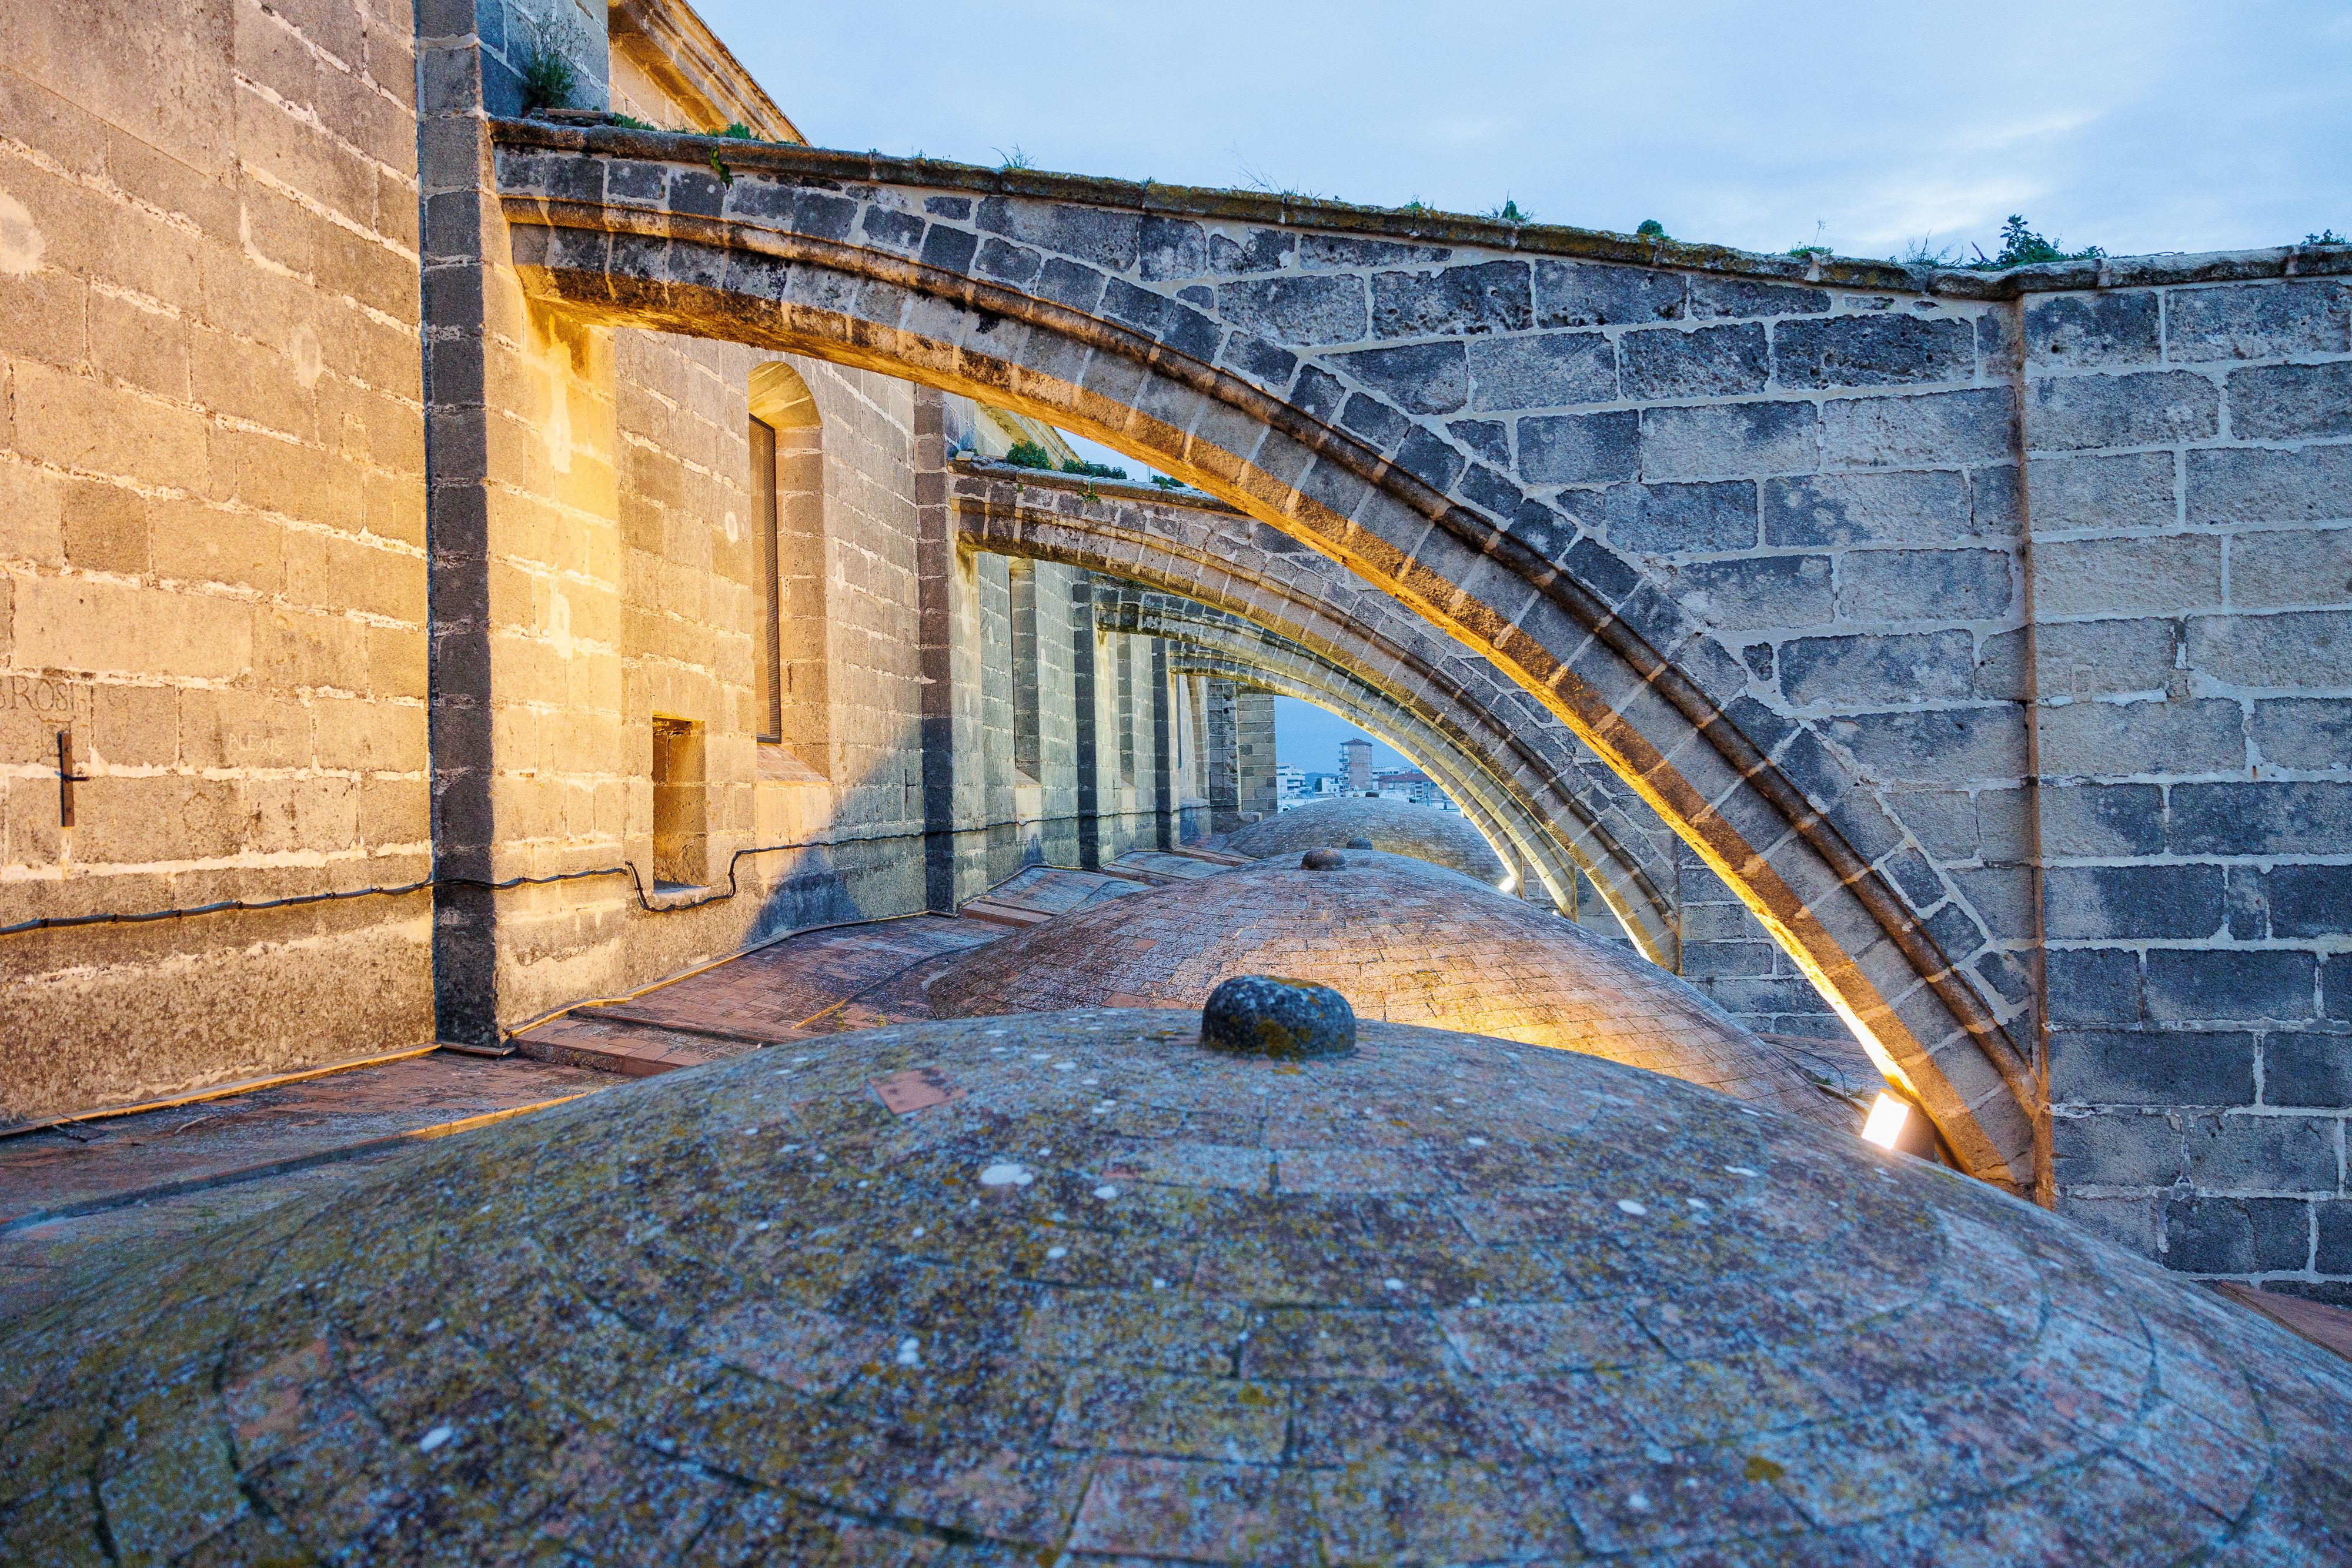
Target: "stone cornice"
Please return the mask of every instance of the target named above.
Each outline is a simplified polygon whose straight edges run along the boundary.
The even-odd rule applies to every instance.
[[[2113,257],[2020,267],[2000,272],[1913,267],[1864,259],[1775,256],[1717,246],[1548,225],[1516,225],[1464,215],[1409,212],[1285,195],[1139,183],[1102,177],[987,168],[940,160],[908,158],[619,128],[498,120],[492,132],[500,144],[701,163],[716,150],[728,169],[803,180],[905,185],[1045,200],[1215,220],[1298,226],[1420,244],[1443,244],[1721,275],[1973,299],[2009,299],[2026,294],[2315,276],[2352,276],[2352,245]]]
[[[633,34],[646,40],[666,68],[653,71],[673,95],[700,99],[719,122],[739,122],[770,141],[805,143],[801,131],[685,0],[614,0],[609,8],[611,32],[616,40]]]

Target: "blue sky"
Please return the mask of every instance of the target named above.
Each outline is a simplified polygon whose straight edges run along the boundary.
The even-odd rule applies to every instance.
[[[2089,0],[1975,8],[1738,3],[1571,3],[1201,0],[1181,6],[1007,0],[984,7],[869,0],[858,5],[777,6],[772,0],[698,0],[706,18],[815,144],[997,163],[1019,150],[1035,167],[1213,186],[1261,186],[1370,203],[1481,212],[1511,199],[1540,221],[1627,231],[1654,217],[1675,236],[1770,251],[1817,242],[1851,256],[1997,246],[2002,219],[2019,212],[2049,238],[2122,254],[2282,245],[2324,227],[2352,234],[2352,4],[2263,0]],[[1282,758],[1328,768],[1345,726],[1305,704],[1278,704]]]
[[[2352,5],[2257,0],[2090,0],[1981,8],[1674,3],[1421,5],[1205,0],[1178,7],[1008,0],[983,8],[902,3],[780,8],[771,0],[701,0],[707,19],[817,144],[994,162],[1018,147],[1039,167],[1219,186],[1257,183],[1389,205],[1417,197],[1450,210],[1484,211],[1511,197],[1543,221],[1626,230],[1653,216],[1677,236],[1775,251],[1818,240],[1846,255],[1888,256],[1916,242],[1992,249],[2003,216],[2020,211],[2051,236],[2120,253],[2261,246],[2352,221]]]

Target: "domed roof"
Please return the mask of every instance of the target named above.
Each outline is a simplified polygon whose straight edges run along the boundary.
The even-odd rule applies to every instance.
[[[1343,848],[1351,838],[1367,838],[1374,849],[1454,868],[1492,888],[1503,879],[1507,869],[1483,836],[1463,816],[1431,807],[1393,800],[1341,798],[1294,808],[1234,831],[1224,841],[1230,853],[1258,858],[1297,854],[1318,847]]]
[[[941,961],[921,982],[929,1009],[938,1018],[1040,1011],[1081,1005],[1200,1007],[1218,983],[1238,974],[1267,974],[1318,982],[1340,991],[1362,1018],[1478,1033],[1597,1054],[1852,1130],[1858,1119],[1850,1103],[1825,1095],[1793,1057],[1759,1040],[1693,987],[1619,945],[1598,938],[1558,915],[1443,869],[1372,852],[1347,851],[1342,869],[1316,871],[1270,860],[1107,903]]]
[[[1612,1557],[1681,1563],[2307,1562],[2340,1553],[2352,1439],[2352,1368],[2056,1218],[1937,1168],[1591,1057],[1370,1023],[1353,1057],[1284,1065],[1206,1052],[1175,1015],[1100,1012],[906,1027],[765,1051],[438,1142],[220,1236],[199,1254],[141,1261],[0,1334],[11,1441],[0,1489],[0,1556],[11,1562],[421,1557],[486,1563],[546,1556],[628,1563],[1443,1562]]]

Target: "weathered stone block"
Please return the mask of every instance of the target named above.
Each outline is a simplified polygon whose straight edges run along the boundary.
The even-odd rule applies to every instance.
[[[2221,948],[2200,950],[2156,949],[2147,956],[2146,991],[2148,1017],[2160,1023],[2236,1023],[2307,1020],[2316,1016],[2315,958],[2309,953],[2269,949]]]
[[[1244,331],[1292,346],[1311,346],[1360,340],[1366,335],[1367,309],[1362,281],[1353,277],[1326,275],[1310,277],[1283,277],[1223,283],[1217,286],[1217,308],[1227,323]]]
[[[1790,702],[1801,706],[1822,703],[1843,705],[1926,700],[1965,696],[1970,692],[1975,643],[1969,632],[1954,631],[1918,634],[1885,634],[1798,639],[1780,647],[1779,664],[1781,687]]]
[[[1927,319],[1888,313],[1776,323],[1772,336],[1773,373],[1780,385],[1812,388],[1850,387],[1969,382],[1976,367],[1973,334],[1969,322],[1958,319]]]
[[[2300,353],[2342,351],[2352,347],[2352,289],[2340,280],[2327,279],[2172,290],[2167,301],[2166,353],[2175,362],[2265,359]]]
[[[2034,936],[2032,878],[2027,869],[2020,865],[1986,868],[1958,868],[1948,873],[1984,927],[1992,936],[2010,941],[2028,941]],[[1927,925],[1947,957],[1958,962],[1982,944],[1967,913],[1956,904],[1930,918]]]
[[[1754,324],[1684,330],[1663,329],[1625,333],[1619,340],[1623,393],[1628,399],[1665,400],[1748,394],[1764,389],[1769,368],[1764,327]]]
[[[1599,263],[1546,260],[1534,264],[1533,288],[1537,323],[1549,328],[1640,324],[1681,319],[1685,311],[1688,287],[1683,275]]]
[[[2231,449],[2193,451],[2188,455],[2187,484],[2188,517],[2197,522],[2274,523],[2352,520],[2352,444],[2292,450]]]
[[[1822,461],[1829,467],[1892,467],[1927,465],[2010,463],[2016,455],[2014,396],[2007,387],[1994,387],[1940,392],[1828,400],[1821,409]]]
[[[1614,352],[1606,336],[1592,332],[1555,332],[1498,339],[1476,339],[1469,343],[1468,362],[1473,389],[1473,407],[1482,411],[1536,409],[1612,401],[1618,396]]]
[[[1984,549],[1852,550],[1839,561],[1838,615],[1842,621],[1982,621],[2007,618],[2015,596],[2013,561],[2006,552]]]
[[[1831,561],[1826,556],[1775,556],[1744,560],[1695,562],[1670,569],[1669,588],[1685,611],[1706,625],[1727,629],[1814,626],[1830,621],[1834,612]]]
[[[2284,938],[2334,936],[2352,931],[2352,866],[2288,864],[2273,867],[2263,878],[2263,891],[2272,935]]]
[[[1391,272],[1375,275],[1371,282],[1371,335],[1381,338],[1475,334],[1524,330],[1534,325],[1528,264],[1516,261],[1498,261],[1448,268],[1434,274]]]
[[[2242,610],[2325,604],[2352,604],[2352,528],[2283,528],[2238,534],[2229,538],[2231,605]]]
[[[2312,1205],[2315,1225],[2315,1237],[2311,1268],[2317,1273],[2338,1277],[2352,1273],[2352,1203],[2340,1199],[2318,1200]],[[2341,1283],[2318,1289],[2313,1292],[2315,1297],[2342,1306],[2348,1298]]]
[[[1835,721],[1831,733],[1853,753],[1865,776],[1873,781],[1953,783],[1970,780],[2012,780],[2024,771],[2024,732],[2018,710],[2008,705],[1918,712],[1864,714]]]
[[[1074,206],[1060,206],[1018,197],[987,197],[981,202],[974,221],[982,231],[1003,235],[1041,249],[1076,258],[1114,272],[1124,272],[1135,267],[1140,249],[1140,214]]]
[[[1204,230],[1197,222],[1156,214],[1144,214],[1138,228],[1139,274],[1146,282],[1199,277],[1207,268],[1207,248]]]
[[[1537,416],[1518,420],[1519,473],[1536,485],[1600,483],[1633,478],[1639,465],[1639,414],[1633,410],[1591,413]]]
[[[2065,1186],[2169,1186],[2181,1179],[2186,1166],[2183,1134],[2168,1115],[2125,1111],[2105,1114],[2054,1116],[2051,1127],[2053,1175]]]
[[[2169,838],[2174,852],[2185,854],[2333,853],[2352,839],[2352,783],[2265,781],[2180,785],[2171,790]]]
[[[1804,546],[1940,542],[1970,537],[1974,533],[1964,479],[1958,472],[1824,475],[1813,477],[1766,480],[1762,498],[1764,538],[1769,545]]]
[[[1642,477],[1649,480],[1757,476],[1811,472],[1818,465],[1817,423],[1812,404],[1798,402],[1756,402],[1696,407],[1646,408],[1641,414]]]
[[[2206,865],[2155,865],[2151,866],[2053,866],[2044,873],[2044,924],[2049,938],[2060,941],[2116,941],[2140,938],[2207,938],[2223,929],[2223,874],[2221,867]]]
[[[2045,699],[2071,694],[2077,698],[2124,692],[2146,693],[2165,691],[2173,671],[2177,642],[2174,623],[2165,620],[2145,619],[2045,622],[2036,632],[2035,694]]]
[[[2034,458],[2029,461],[2025,476],[2035,534],[2075,529],[2166,526],[2179,521],[2173,456],[2167,452],[2104,457]]]
[[[2057,294],[2029,297],[2022,308],[2028,365],[2084,368],[2154,362],[2160,357],[2158,294],[2152,290],[2125,290],[2086,295]]]
[[[2262,1040],[2263,1101],[2269,1105],[2339,1109],[2352,1105],[2352,1034],[2280,1031],[2266,1034]]]
[[[2233,1113],[2185,1118],[2188,1178],[2200,1191],[2294,1190],[2333,1192],[2338,1187],[2335,1123],[2318,1118]]]
[[[2255,688],[2345,685],[2352,682],[2352,615],[2334,610],[2261,615],[2193,617],[2187,625],[2189,667],[2231,684]]]
[[[1769,317],[1825,312],[1832,308],[1832,297],[1826,290],[1748,279],[1699,276],[1691,279],[1691,315],[1700,319],[1733,317]]]
[[[2163,1261],[2169,1267],[2198,1273],[2252,1274],[2277,1270],[2302,1270],[2309,1265],[2309,1206],[2300,1198],[2207,1197],[2168,1197],[2162,1213],[2166,1241]]]
[[[100,481],[78,480],[65,486],[59,516],[65,559],[69,565],[84,570],[136,576],[147,570],[150,559],[150,531],[147,501],[137,490]]]
[[[1412,413],[1449,413],[1463,408],[1469,399],[1469,368],[1465,345],[1459,340],[1354,351],[1336,356],[1333,363],[1343,372]]]
[[[1296,236],[1281,229],[1246,228],[1237,235],[1222,228],[1211,228],[1208,242],[1209,268],[1218,273],[1234,274],[1275,271],[1296,251]]]
[[[2122,703],[2083,701],[2042,707],[2039,715],[2042,771],[2051,777],[2197,774],[2237,770],[2246,761],[2241,710],[2236,703],[2217,699],[2182,699]]]
[[[2198,608],[2218,608],[2222,601],[2223,540],[2208,534],[2043,541],[2032,550],[2035,612],[2048,615],[2147,614]]]
[[[2048,855],[2060,858],[2141,857],[2162,854],[2164,839],[2162,790],[2156,785],[2062,785],[2044,782],[2040,792],[2042,850]],[[2044,774],[2052,771],[2045,760]]]
[[[2028,395],[2023,426],[2028,449],[2048,451],[2104,447],[2157,445],[2210,439],[2219,429],[2220,390],[2209,377],[2183,371],[2151,371],[2132,374],[2051,377],[2034,381]]]
[[[2352,361],[2341,361],[2318,364],[2271,366],[2236,371],[2228,379],[2231,433],[2242,439],[2296,439],[2352,434]]]
[[[2047,982],[2046,1013],[2053,1025],[2093,1024],[2117,1027],[2136,1026],[2142,1021],[2138,958],[2133,951],[2107,948],[2053,948],[2044,956]]]
[[[2053,1103],[2139,1106],[2235,1105],[2253,1103],[2253,1035],[2242,1033],[2160,1030],[2053,1030],[2051,1039],[2051,1092]]]
[[[1725,481],[1714,483],[1646,486],[1621,485],[1609,489],[1598,512],[1612,543],[1644,554],[1741,550],[1757,544],[1757,487],[1752,481]]]

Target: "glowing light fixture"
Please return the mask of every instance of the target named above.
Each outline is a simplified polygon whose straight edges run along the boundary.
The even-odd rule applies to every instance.
[[[1515,890],[1517,881],[1516,873],[1507,873],[1496,885],[1497,891],[1506,894],[1510,894]]]
[[[1865,1140],[1888,1149],[1895,1148],[1909,1114],[1909,1106],[1893,1095],[1882,1092],[1876,1098],[1868,1114],[1862,1135]]]

